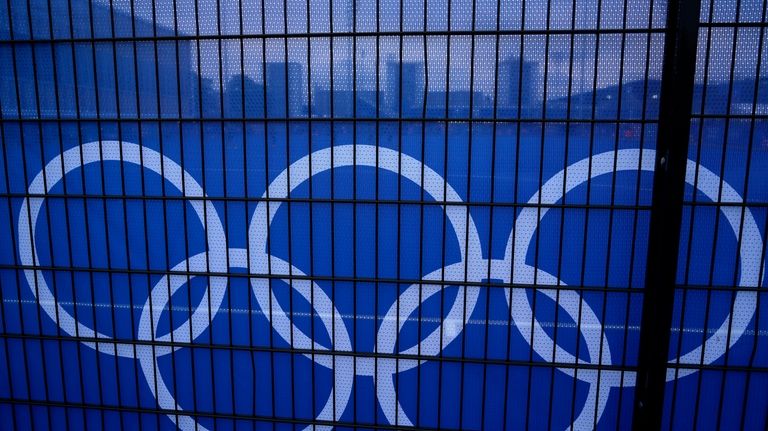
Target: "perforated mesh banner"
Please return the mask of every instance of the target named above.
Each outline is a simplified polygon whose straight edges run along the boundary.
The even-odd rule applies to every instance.
[[[43,0],[6,0],[0,6],[0,426],[4,429],[579,429],[632,429],[646,279],[661,103],[676,94],[661,92],[668,24],[666,0]],[[768,309],[765,236],[768,231],[768,28],[766,0],[701,0],[681,236],[665,239],[680,244],[662,422],[664,429],[766,429],[768,420]]]

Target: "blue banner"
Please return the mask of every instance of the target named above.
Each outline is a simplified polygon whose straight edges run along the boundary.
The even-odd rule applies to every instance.
[[[593,21],[594,1],[574,9],[562,2],[500,3],[504,18],[496,19],[496,2],[453,1],[451,26],[432,16],[448,6],[419,2],[415,21],[395,3],[379,6],[360,0],[353,19],[351,1],[330,8],[326,2],[178,2],[32,2],[1,5],[0,83],[0,282],[1,290],[0,421],[3,429],[273,429],[390,428],[451,429],[627,429],[631,427],[647,257],[666,8],[644,2],[603,2],[605,21]],[[669,357],[665,426],[674,429],[764,429],[768,410],[768,335],[765,237],[768,220],[768,124],[764,119],[765,66],[753,58],[764,49],[762,28],[755,26],[719,52],[747,73],[732,77],[716,63],[697,72],[681,239],[678,280]],[[542,28],[570,28],[572,23],[593,33],[548,35]],[[539,23],[550,6],[568,15],[564,22]],[[461,15],[478,7],[476,23]]]

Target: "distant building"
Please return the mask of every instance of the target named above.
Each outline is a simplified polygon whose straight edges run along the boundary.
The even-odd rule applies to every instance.
[[[541,83],[539,79],[539,65],[535,62],[522,60],[518,57],[510,57],[500,61],[498,66],[497,101],[497,112],[500,117],[518,116],[518,104],[524,111],[538,107],[542,97]],[[522,78],[522,86],[519,84]]]
[[[389,61],[386,65],[386,91],[384,99],[386,113],[392,116],[398,116],[401,112],[403,117],[421,117],[423,109],[425,83],[424,76],[424,64],[420,62],[405,62],[401,63],[394,61]]]
[[[302,64],[297,62],[271,62],[266,64],[266,80],[265,85],[267,93],[267,112],[269,117],[297,117],[306,116],[307,111],[305,102],[306,98],[306,89],[304,83],[304,68]]]
[[[542,73],[546,72],[546,78],[542,80],[542,91],[546,87],[546,96],[547,100],[565,97],[569,94],[576,94],[590,91],[594,87],[595,59],[596,52],[585,44],[578,44],[571,49],[566,45],[551,45],[547,58],[542,60]]]
[[[225,89],[225,116],[229,118],[236,118],[240,117],[253,118],[263,117],[264,113],[264,87],[250,78],[242,75],[234,75],[227,81]]]

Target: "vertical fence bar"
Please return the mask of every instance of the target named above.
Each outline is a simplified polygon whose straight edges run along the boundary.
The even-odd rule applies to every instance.
[[[654,172],[647,266],[640,336],[640,341],[633,422],[633,430],[651,430],[660,428],[663,414],[669,344],[670,340],[676,278],[691,117],[700,5],[700,0],[672,0],[668,3],[664,59],[662,76],[657,148]]]

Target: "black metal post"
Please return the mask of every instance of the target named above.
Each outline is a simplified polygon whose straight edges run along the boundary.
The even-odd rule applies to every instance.
[[[699,22],[700,0],[671,0],[668,5],[664,60],[662,75],[659,128],[653,186],[652,209],[650,219],[648,255],[640,338],[640,345],[633,422],[633,430],[660,430],[663,415],[669,343],[675,291],[686,169],[687,162]]]

